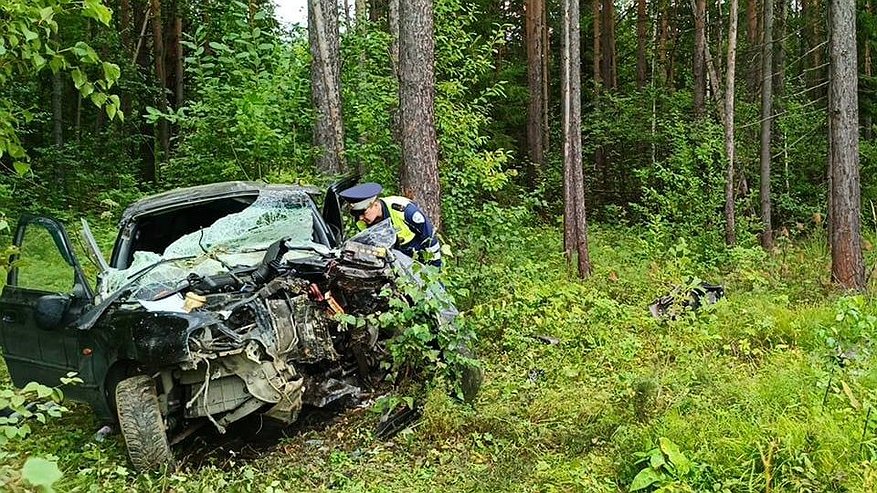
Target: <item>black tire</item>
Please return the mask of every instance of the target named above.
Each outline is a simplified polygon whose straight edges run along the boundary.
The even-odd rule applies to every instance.
[[[117,386],[115,392],[119,426],[125,441],[131,462],[138,471],[154,470],[173,467],[174,461],[159,406],[154,382],[149,376],[139,375],[122,380]]]

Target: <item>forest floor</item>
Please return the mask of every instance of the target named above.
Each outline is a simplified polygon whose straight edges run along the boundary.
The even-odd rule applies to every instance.
[[[422,421],[387,442],[374,438],[378,413],[359,409],[346,412],[323,427],[312,423],[288,431],[288,437],[255,435],[250,423],[226,438],[204,433],[181,447],[182,466],[168,475],[139,475],[130,468],[118,433],[98,442],[92,438],[99,426],[86,406],[74,405],[64,417],[35,427],[31,437],[15,445],[13,462],[31,454],[56,455],[65,477],[56,485],[59,491],[232,491],[263,492],[316,490],[379,491],[628,491],[634,482],[675,487],[666,491],[874,491],[877,487],[877,397],[877,354],[873,351],[877,330],[877,302],[870,297],[843,297],[828,286],[829,255],[820,231],[794,242],[783,241],[772,256],[756,248],[735,248],[715,259],[696,254],[687,242],[651,243],[649,230],[596,227],[591,234],[593,277],[584,283],[569,280],[562,256],[558,229],[528,229],[459,253],[458,265],[451,267],[451,284],[468,289],[458,294],[467,320],[477,328],[486,381],[474,406],[460,405],[438,390],[429,393]],[[727,297],[717,304],[664,321],[653,320],[646,306],[691,274],[725,286]]]

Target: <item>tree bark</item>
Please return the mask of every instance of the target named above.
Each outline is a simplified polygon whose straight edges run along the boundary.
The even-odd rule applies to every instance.
[[[831,228],[832,279],[844,288],[861,291],[866,287],[865,269],[861,245],[860,218],[860,185],[859,168],[856,27],[855,0],[830,0],[830,70],[829,123],[830,156],[829,161],[831,180],[830,198],[831,202]]]
[[[606,88],[612,90],[617,89],[617,64],[616,51],[615,28],[614,0],[603,0],[602,11],[601,29],[602,43],[601,51],[602,59],[602,79]]]
[[[166,80],[165,53],[163,27],[161,13],[161,0],[150,0],[151,4],[153,40],[153,55],[155,67],[155,74],[159,85],[160,93],[157,99],[158,109],[163,113],[167,113],[168,109],[166,90]],[[157,139],[162,151],[162,161],[167,160],[169,156],[170,146],[169,123],[165,118],[158,121]]]
[[[871,40],[869,39],[863,42],[863,72],[867,80],[870,80],[873,75],[873,68],[871,44]],[[871,112],[868,111],[862,121],[863,137],[868,140],[872,139],[873,135]],[[873,15],[873,4],[872,0],[867,0],[865,8],[868,13]]]
[[[602,21],[602,6],[603,0],[592,0],[593,30],[593,76],[595,87],[595,91],[598,92],[604,81],[602,76],[603,72],[602,65],[602,60],[603,54],[601,53],[602,41],[602,35],[601,31]]]
[[[368,0],[369,4],[368,12],[370,21],[374,23],[378,23],[387,18],[388,0]]]
[[[637,0],[637,89],[642,90],[646,84],[647,80],[647,69],[646,50],[648,21],[648,17],[646,0]]]
[[[758,76],[759,66],[757,62],[759,50],[759,45],[758,12],[758,0],[746,0],[746,8],[747,20],[746,31],[747,48],[746,53],[749,53],[750,58],[746,75],[749,92],[753,95],[757,93],[758,87]]]
[[[583,279],[590,275],[590,262],[588,248],[587,228],[584,193],[584,184],[581,143],[581,80],[579,0],[563,0],[563,71],[562,78],[563,120],[564,190],[564,247],[568,262],[576,261],[578,276]]]
[[[400,4],[400,104],[402,127],[402,155],[401,186],[404,194],[418,202],[429,216],[437,229],[441,229],[441,190],[438,166],[438,147],[435,125],[434,25],[432,0],[404,0]]]
[[[787,40],[786,41],[787,29],[787,0],[776,0],[775,23],[774,30],[777,34],[774,38],[774,67],[773,90],[775,98],[781,98],[785,93],[785,63]]]
[[[183,30],[183,21],[179,11],[176,11],[174,21],[174,51],[175,73],[174,80],[175,84],[174,91],[176,108],[183,106],[184,100],[184,82],[185,78],[184,65],[184,55],[182,42]]]
[[[359,25],[368,19],[367,0],[355,0],[355,16],[357,25]]]
[[[706,0],[694,0],[695,43],[692,70],[693,72],[694,85],[693,96],[695,117],[702,118],[705,114],[706,75],[705,64],[706,36]]]
[[[545,5],[543,0],[526,0],[526,9],[525,16],[527,44],[529,101],[527,134],[528,140],[528,152],[531,164],[530,175],[530,184],[536,184],[544,164],[545,145],[543,140],[545,133],[543,126],[547,102],[543,99],[546,76],[544,72],[546,52],[544,44],[544,25]]]
[[[308,29],[311,57],[312,100],[317,113],[314,129],[313,142],[319,153],[315,162],[317,170],[324,173],[335,174],[341,173],[345,167],[344,137],[341,102],[338,9],[337,0],[308,0],[308,14],[309,20]]]
[[[760,167],[761,172],[760,193],[762,224],[761,244],[764,249],[769,250],[773,248],[772,213],[771,184],[771,134],[773,118],[772,109],[772,90],[773,42],[772,38],[773,20],[773,0],[763,0],[764,13],[762,54],[761,131]]]
[[[738,11],[738,0],[730,0],[726,73],[724,134],[727,165],[725,192],[725,240],[727,245],[734,245],[736,241],[735,226],[735,132],[734,126],[735,104],[735,78]]]

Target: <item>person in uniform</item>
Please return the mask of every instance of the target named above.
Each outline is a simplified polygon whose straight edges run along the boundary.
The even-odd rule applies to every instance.
[[[362,230],[389,218],[397,234],[396,248],[412,258],[433,266],[441,267],[441,246],[435,230],[430,220],[415,202],[407,198],[398,196],[378,197],[382,191],[382,186],[376,183],[363,183],[342,191],[339,196],[348,206],[351,213],[357,221],[357,229]]]

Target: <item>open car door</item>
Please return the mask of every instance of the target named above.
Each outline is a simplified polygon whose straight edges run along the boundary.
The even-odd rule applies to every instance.
[[[6,282],[0,295],[0,342],[3,348],[3,356],[14,384],[20,387],[31,381],[56,387],[68,372],[83,372],[82,364],[90,352],[85,350],[84,333],[74,328],[72,323],[92,301],[93,293],[76,258],[65,230],[57,220],[25,214],[20,220],[13,240],[19,252],[12,256]],[[88,391],[89,383],[86,377],[86,384],[75,386],[65,391],[74,395]]]
[[[349,175],[335,182],[328,187],[323,205],[322,216],[330,231],[332,238],[330,238],[333,247],[340,245],[344,239],[344,226],[341,203],[338,195],[343,191],[357,184],[360,178],[358,175]]]

